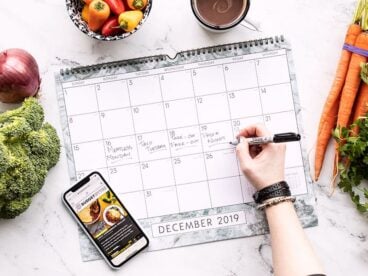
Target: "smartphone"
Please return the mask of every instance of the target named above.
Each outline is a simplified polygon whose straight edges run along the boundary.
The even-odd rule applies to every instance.
[[[112,269],[119,269],[122,265],[149,245],[149,241],[147,237],[125,207],[99,172],[92,172],[64,193],[62,197],[63,202],[81,227],[110,266]]]

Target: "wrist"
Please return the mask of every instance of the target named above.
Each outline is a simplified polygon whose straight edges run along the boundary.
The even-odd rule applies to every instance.
[[[296,214],[294,206],[292,202],[290,201],[285,201],[273,206],[267,207],[264,211],[268,222],[271,219],[287,220],[297,216],[296,215]]]

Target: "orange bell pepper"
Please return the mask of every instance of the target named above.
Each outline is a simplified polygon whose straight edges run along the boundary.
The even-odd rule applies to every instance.
[[[88,23],[89,19],[89,7],[86,3],[86,6],[85,4],[82,10],[81,15],[81,16],[84,21]]]
[[[89,8],[89,15],[88,26],[91,31],[96,31],[100,30],[105,22],[109,17],[110,13],[110,9],[108,5],[108,4],[101,0],[94,0],[90,3]]]
[[[135,10],[141,10],[145,8],[147,6],[148,0],[127,0],[127,3],[130,9]]]

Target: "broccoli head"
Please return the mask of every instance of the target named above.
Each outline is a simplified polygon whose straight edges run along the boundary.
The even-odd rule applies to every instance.
[[[0,218],[13,218],[25,211],[29,207],[32,198],[42,187],[48,172],[58,161],[60,153],[60,141],[55,129],[49,124],[44,122],[44,113],[42,107],[35,98],[27,98],[20,108],[0,114]]]

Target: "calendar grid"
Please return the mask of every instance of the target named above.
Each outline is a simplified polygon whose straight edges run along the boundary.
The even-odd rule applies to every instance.
[[[205,52],[185,52],[172,59],[140,59],[138,63],[117,62],[110,67],[110,63],[80,69],[66,70],[55,76],[70,175],[73,182],[96,170],[108,179],[110,185],[142,227],[150,240],[150,250],[156,250],[260,234],[267,232],[267,224],[254,208],[252,197],[254,190],[242,173],[234,149],[228,143],[240,129],[250,124],[263,123],[273,133],[292,131],[302,131],[300,106],[290,45],[281,37],[253,42],[242,42],[209,49]],[[317,218],[313,207],[315,203],[304,146],[288,142],[285,161],[285,176],[297,200],[295,207],[305,227],[317,225]],[[87,260],[98,258],[98,254],[91,256],[91,249],[82,237],[81,249]],[[212,226],[201,225],[209,220]]]
[[[176,185],[178,186],[182,186],[194,184],[199,182],[197,181],[192,181],[194,182],[189,182],[178,184]],[[124,192],[123,194],[135,193],[144,191],[145,190],[139,189],[128,192]],[[208,180],[221,180],[230,178],[228,177],[222,177],[220,178],[212,178]],[[287,167],[286,169],[292,169],[303,168],[303,166],[295,166],[291,167]],[[163,188],[169,187],[171,186],[165,186],[163,187],[152,188],[149,190],[155,190]],[[289,179],[294,178],[295,180],[295,175],[298,175],[294,173],[291,174],[287,176],[294,176]],[[103,168],[96,168],[96,170],[106,169],[106,167],[101,167]],[[237,174],[239,175],[234,175],[234,177],[240,176],[244,176],[241,174]],[[86,171],[84,173],[88,173],[91,171]],[[126,165],[124,165],[119,166],[122,167]],[[119,167],[118,165],[117,167]]]
[[[258,96],[259,96],[260,103],[261,113],[262,111],[263,122],[265,122],[264,117],[265,116],[262,103],[262,99],[260,93],[260,88],[258,75],[257,68],[257,61],[255,61],[254,64],[255,69],[255,73],[257,81]],[[272,84],[269,85],[272,86]]]
[[[100,87],[96,85],[94,88],[95,88],[95,95],[97,106],[97,113],[99,118],[101,133],[101,140],[103,144],[104,151],[105,157],[107,156],[106,153],[106,142],[108,142],[104,139],[103,128],[102,130],[101,115],[99,105],[97,94],[97,92]],[[107,159],[105,159],[106,167],[106,169],[110,168],[108,166]],[[108,181],[110,181],[110,175],[108,174],[107,173]]]
[[[173,158],[178,157],[183,157],[194,156],[200,154],[204,154],[212,152],[220,152],[225,150],[223,149],[218,149],[216,150],[207,151],[201,152],[188,154],[178,155],[174,155],[172,156]],[[116,167],[128,165],[140,164],[142,162],[140,161],[136,161],[138,162],[127,163],[123,165],[112,166],[115,167]],[[156,161],[160,161],[168,159],[169,158],[159,158],[155,159],[151,159],[148,161],[152,162]],[[101,167],[95,169],[105,169],[108,167],[107,166]],[[100,141],[102,140],[97,140]]]
[[[66,102],[65,97],[67,94],[67,90],[62,88],[62,95],[63,95],[62,99],[62,103],[65,108],[66,119],[67,123],[66,122],[67,128],[68,138],[71,142],[70,132],[71,133],[69,121],[70,119],[68,115],[68,108]],[[74,151],[73,146],[74,146],[72,142],[71,145],[70,143],[71,148],[70,150],[73,162],[75,163]],[[75,168],[75,174],[77,177],[77,172]]]
[[[207,186],[210,203],[211,207],[213,207],[213,203],[212,201],[210,185],[208,179],[208,172],[207,165],[205,159],[205,154],[204,150],[203,141],[201,133],[201,129],[200,125],[198,109],[197,102],[195,104],[195,109],[198,126],[198,130],[200,134],[200,141],[203,159],[203,164],[204,164]],[[191,82],[191,86],[193,90],[193,93],[195,99],[195,91],[193,77],[193,70],[190,70]]]
[[[263,114],[259,114],[259,115],[254,116],[240,117],[234,118],[230,121],[236,121],[244,119],[254,118],[264,116]],[[198,125],[184,125],[186,126],[182,126],[174,128],[170,128],[170,130],[175,130],[182,129],[190,127],[194,127]],[[88,140],[76,143],[73,143],[73,145],[88,143],[93,142],[99,141],[102,139],[97,139],[95,140]],[[295,112],[295,110],[291,109],[290,110],[280,111],[281,112],[267,113],[272,115],[277,114],[292,112]],[[132,134],[128,134],[126,135],[118,136],[114,136],[110,137],[110,139],[121,138],[132,136]],[[219,121],[215,121],[205,124],[208,125],[220,123],[227,122],[230,120],[223,120]],[[80,116],[88,114],[94,114],[97,112],[90,112],[90,113],[74,115],[70,116],[70,118],[78,116]],[[152,132],[138,132],[135,134],[139,135],[148,134]],[[132,108],[122,108],[124,109],[128,109],[130,110]],[[113,109],[116,110],[120,110],[118,109]]]
[[[269,121],[271,115],[295,112],[293,108],[284,108],[265,113],[261,89],[267,88],[271,89],[276,86],[290,84],[290,80],[282,82],[260,83],[258,68],[259,59],[255,59],[217,65],[205,66],[195,69],[174,71],[167,74],[174,74],[180,72],[184,74],[188,73],[190,77],[190,86],[193,94],[189,96],[182,94],[179,98],[164,96],[162,84],[164,74],[152,74],[139,77],[126,79],[122,81],[110,81],[111,86],[118,82],[123,82],[126,86],[129,104],[122,107],[110,108],[106,105],[101,109],[96,89],[101,89],[100,84],[93,85],[97,106],[97,111],[101,134],[101,138],[94,140],[81,140],[71,144],[79,147],[96,142],[102,141],[106,166],[99,169],[107,169],[107,178],[111,181],[111,174],[116,172],[119,167],[127,168],[133,165],[138,165],[142,190],[144,197],[146,217],[151,217],[148,205],[147,198],[152,196],[152,191],[172,187],[175,192],[175,201],[179,213],[183,211],[179,197],[178,187],[184,185],[206,183],[209,200],[209,208],[215,208],[218,203],[214,204],[213,196],[219,196],[221,189],[217,181],[224,180],[233,181],[238,178],[238,183],[232,182],[232,189],[239,187],[241,202],[246,202],[245,194],[249,192],[243,187],[241,170],[238,161],[235,162],[236,172],[230,172],[224,177],[209,176],[208,168],[210,160],[221,156],[234,153],[234,148],[230,148],[220,145],[227,144],[228,140],[221,143],[216,142],[214,149],[212,144],[205,145],[204,139],[207,139],[206,143],[213,143],[204,135],[213,135],[217,133],[217,129],[228,125],[231,136],[226,139],[232,139],[240,126],[240,121],[249,119],[256,120],[260,118],[265,124]],[[106,143],[118,139],[128,139],[134,137],[134,146],[138,161],[126,159],[122,165],[107,162]],[[174,160],[189,157],[194,158],[201,155],[203,162],[205,177],[196,181],[182,181],[178,183]],[[132,130],[123,135],[111,135],[106,139],[102,125],[102,120],[109,112],[124,111],[129,111],[132,126]],[[184,131],[191,128],[196,128],[198,132],[200,149],[190,153],[174,152],[170,140],[169,131]],[[161,158],[148,157],[142,159],[140,151],[142,136],[153,135],[166,135],[168,156]],[[147,176],[143,175],[143,165],[146,169],[151,164],[165,160],[169,161],[173,179],[172,185],[167,183],[157,184],[159,187],[152,186],[152,183],[147,186],[146,180]],[[168,110],[171,104],[184,104],[193,102],[195,113],[195,123],[173,126],[168,124]],[[232,83],[228,83],[226,72],[229,66],[234,66],[234,64],[247,66],[253,65],[255,77],[255,85],[236,87]],[[257,96],[260,106],[260,110],[253,114],[249,113],[242,114],[234,113],[230,101],[234,102],[238,96],[248,97],[253,94]],[[163,125],[151,130],[149,126],[137,128],[137,121],[144,110],[156,110],[163,113]],[[216,100],[228,115],[219,120],[203,120],[203,109],[199,114],[199,105]],[[197,74],[202,74],[209,68],[215,72],[218,68],[221,78],[216,80],[222,84],[209,90],[203,90],[199,84],[194,82],[194,78],[198,78]],[[142,79],[147,80],[151,86],[152,91],[158,90],[158,97],[140,100],[130,86],[139,85],[138,81]],[[71,119],[80,117],[93,116],[96,112],[82,112],[78,114],[69,115]],[[213,156],[216,152],[221,155]],[[218,174],[212,170],[211,174]],[[218,102],[221,98],[224,102]],[[121,194],[130,193],[125,191]],[[102,81],[101,85],[106,84]],[[285,57],[287,55],[279,55]],[[133,103],[132,94],[134,99]]]
[[[144,194],[144,198],[146,197],[143,180],[143,176],[142,174],[141,167],[139,167],[140,177],[142,186],[142,190],[139,191],[142,191]],[[138,160],[140,160],[140,156],[139,152],[138,147],[137,135],[134,135],[135,138],[136,150],[138,158]],[[130,108],[130,114],[131,116],[134,133],[135,133],[135,127],[133,113],[132,109]],[[129,105],[131,107],[131,99],[130,94],[129,87],[128,83],[126,83],[127,91],[128,91]],[[144,200],[146,215],[147,218],[148,216],[148,209],[146,200]],[[139,162],[137,162],[138,165],[142,164]]]
[[[232,93],[228,91],[228,87],[225,74],[225,70],[224,65],[222,65],[223,75],[224,82],[227,93],[227,101],[230,118],[230,121],[232,124],[233,120],[231,114],[231,109],[229,101],[229,93]],[[239,175],[238,179],[239,179],[240,190],[241,188],[242,201],[245,202],[243,187],[243,185],[241,185],[241,176],[242,178],[241,172],[240,165],[239,167],[239,162],[236,162],[237,167],[238,169]],[[236,136],[234,131],[234,127],[232,127],[232,134],[235,139],[235,135]]]
[[[165,107],[165,103],[162,92],[161,78],[159,76],[158,80],[159,80],[161,98],[162,100],[162,105],[164,112],[165,125],[166,129],[165,129],[167,136],[167,138],[169,143],[168,150],[169,148],[170,158],[171,164],[175,189],[176,195],[177,205],[180,213],[180,205],[178,192],[177,187],[176,178],[174,168],[174,162],[172,156],[171,146],[170,145],[170,141],[168,129],[167,117]]]
[[[292,169],[303,168],[303,166],[299,165],[295,166],[291,166],[285,167],[286,171],[288,169]],[[192,181],[190,182],[185,182],[178,184],[177,185],[177,186],[198,183],[198,181]],[[124,165],[112,166],[113,168],[124,167],[128,165],[140,164],[140,162],[136,162],[138,163],[133,163]],[[207,180],[217,180],[226,179],[230,177],[219,177],[217,178],[210,178]],[[85,170],[87,171],[78,171],[76,172],[84,173],[86,174],[90,172],[90,170]],[[95,170],[100,170],[108,168],[106,167],[102,167],[98,168],[95,168]],[[234,176],[234,177],[243,175],[244,174],[240,173],[232,176]],[[159,188],[151,188],[152,190],[155,189],[159,189],[162,187],[157,187]],[[144,191],[141,189],[137,190],[135,191]],[[156,161],[158,160],[154,160],[152,161]],[[164,160],[168,158],[163,159]],[[169,186],[164,186],[167,187]]]
[[[100,110],[105,112],[119,110],[119,109],[132,108],[132,106],[128,106],[124,107],[114,108],[108,109],[106,109]],[[164,100],[164,102],[168,102],[168,103],[177,101],[193,99],[193,97],[186,97],[184,98],[168,100]],[[154,104],[159,104],[163,101],[156,101],[156,102],[134,105],[134,107],[141,107]],[[216,92],[218,93],[204,94],[199,97],[207,97],[215,95],[219,95],[225,93],[225,92]],[[290,82],[284,82],[280,83],[266,85],[261,86],[263,87],[267,87],[281,85],[286,84],[290,84]],[[88,112],[84,113],[80,113],[74,114],[71,116],[79,116],[86,115],[94,113],[95,112]],[[253,86],[255,87],[250,87],[243,90],[251,90],[258,89],[261,87],[257,86]],[[233,90],[226,90],[226,94],[227,93],[237,92],[240,90],[237,89]],[[98,83],[94,85],[82,85],[79,87],[88,86],[92,86],[94,87],[99,84],[99,83]],[[111,82],[115,82],[117,81],[113,81]],[[101,84],[103,84],[103,82],[100,83]],[[281,111],[279,112],[283,112],[285,111]]]

